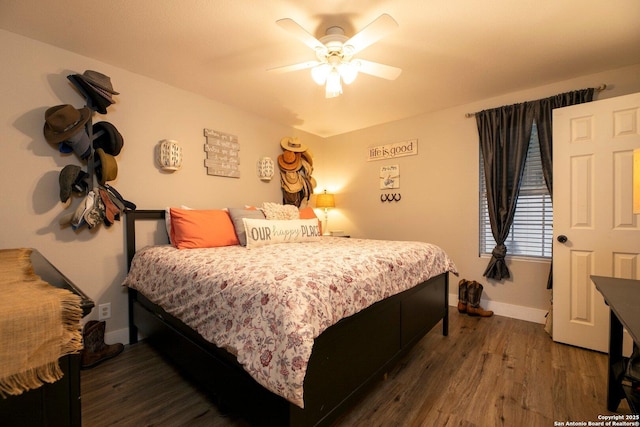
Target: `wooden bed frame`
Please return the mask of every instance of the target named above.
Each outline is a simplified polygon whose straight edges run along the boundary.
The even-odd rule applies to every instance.
[[[328,425],[361,396],[376,382],[382,379],[387,371],[428,332],[442,320],[443,335],[448,335],[448,273],[443,273],[408,290],[379,302],[364,310],[339,322],[322,333],[315,341],[304,384],[305,409],[302,409],[262,387],[239,365],[234,356],[203,339],[200,335],[135,290],[129,289],[129,332],[131,345],[137,342],[139,333],[152,345],[176,364],[180,370],[212,395],[221,407],[244,418],[253,425],[296,426]],[[164,210],[139,210],[126,212],[127,254],[129,268],[136,249],[135,222],[139,220],[164,221]]]

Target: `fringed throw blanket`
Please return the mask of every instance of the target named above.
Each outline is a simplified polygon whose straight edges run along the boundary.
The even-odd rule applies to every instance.
[[[44,382],[51,383],[60,379],[63,375],[57,360],[65,355],[79,352],[82,348],[80,297],[65,289],[56,288],[43,281],[33,270],[30,259],[31,249],[0,249],[0,397],[5,398],[9,395],[18,395],[27,390],[40,387]]]

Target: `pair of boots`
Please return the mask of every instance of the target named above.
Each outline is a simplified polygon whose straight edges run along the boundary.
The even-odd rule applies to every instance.
[[[493,315],[493,311],[485,310],[480,307],[480,301],[483,289],[483,286],[479,283],[475,281],[469,281],[462,279],[459,283],[459,292],[458,311],[461,313],[466,313],[471,316],[489,317]]]
[[[104,321],[92,321],[87,322],[83,330],[83,337],[84,347],[81,354],[81,368],[85,369],[93,367],[100,363],[116,356],[124,350],[124,345],[120,343],[107,345],[104,341],[104,337],[106,324]]]

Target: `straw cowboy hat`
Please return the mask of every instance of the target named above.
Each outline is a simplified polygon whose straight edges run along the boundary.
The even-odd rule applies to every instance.
[[[304,185],[302,176],[298,172],[292,171],[285,172],[281,172],[281,181],[282,187],[286,192],[291,193],[296,193],[302,190]]]
[[[280,143],[283,150],[286,150],[299,153],[307,151],[307,147],[300,142],[299,138],[295,137],[285,137],[281,139]]]
[[[287,150],[284,153],[278,156],[278,163],[281,170],[286,171],[295,171],[299,169],[301,165],[301,153]]]

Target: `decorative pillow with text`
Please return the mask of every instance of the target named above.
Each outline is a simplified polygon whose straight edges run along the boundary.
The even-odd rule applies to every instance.
[[[317,219],[277,220],[243,218],[246,236],[247,248],[253,248],[271,244],[284,243],[318,241],[321,235]]]

